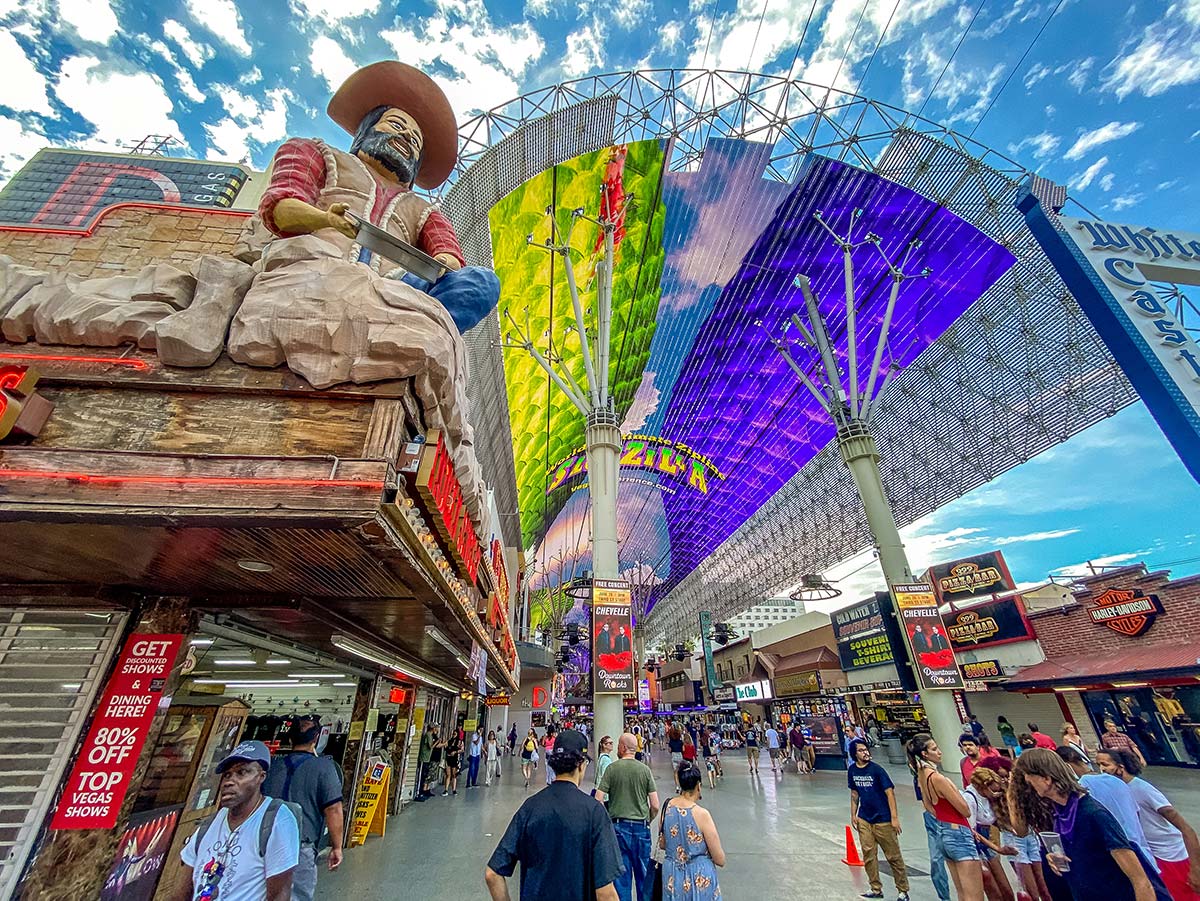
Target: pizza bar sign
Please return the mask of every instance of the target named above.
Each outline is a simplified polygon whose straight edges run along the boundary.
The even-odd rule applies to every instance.
[[[1106,590],[1093,599],[1093,605],[1088,612],[1093,623],[1106,626],[1116,632],[1131,637],[1136,637],[1145,633],[1164,612],[1161,602],[1156,595],[1145,595],[1139,590],[1125,590],[1112,588]]]

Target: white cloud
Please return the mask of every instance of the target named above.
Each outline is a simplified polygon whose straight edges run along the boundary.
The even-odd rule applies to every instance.
[[[47,91],[47,79],[36,68],[33,62],[25,53],[13,35],[7,31],[0,29],[0,59],[4,60],[4,72],[0,82],[0,104],[19,112],[32,112],[47,116],[52,114]]]
[[[652,21],[650,0],[619,0],[611,9],[611,17],[618,27],[626,31],[645,26],[648,21]]]
[[[290,6],[295,13],[305,18],[323,20],[326,24],[335,25],[350,19],[358,18],[376,13],[380,6],[380,0],[290,0]]]
[[[1081,92],[1086,85],[1092,69],[1093,69],[1096,61],[1092,56],[1079,62],[1070,64],[1070,69],[1067,79],[1068,83]]]
[[[240,13],[233,0],[185,0],[185,7],[192,18],[227,45],[242,55],[248,57],[251,53],[251,47],[246,38]]]
[[[659,37],[658,48],[666,52],[671,52],[675,50],[682,38],[683,24],[679,22],[672,21],[665,24],[660,28]]]
[[[1080,528],[1067,528],[1069,529],[1052,530],[1029,533],[1021,535],[992,539],[991,544],[1002,546],[1018,543],[1046,541],[1069,536],[1081,532]]]
[[[1146,27],[1131,50],[1127,44],[1105,69],[1100,85],[1122,98],[1137,92],[1148,97],[1160,95],[1175,87],[1200,81],[1200,54],[1196,51],[1200,38],[1200,4],[1195,0],[1184,0],[1171,4],[1160,18]]]
[[[576,77],[591,73],[604,63],[604,31],[597,19],[594,22],[566,35],[566,54],[562,63],[562,69],[569,76]]]
[[[335,91],[358,67],[350,58],[342,46],[335,40],[325,35],[321,35],[314,40],[310,52],[310,61],[315,72],[324,78],[331,91]]]
[[[1030,67],[1024,78],[1024,85],[1027,91],[1031,89],[1038,83],[1052,74],[1051,68],[1040,62]]]
[[[906,104],[914,107],[924,102],[927,97],[941,101],[949,114],[946,118],[947,123],[977,120],[988,106],[1005,70],[1004,64],[998,63],[989,69],[973,66],[956,58],[947,64],[949,51],[941,40],[936,40],[931,36],[921,40],[903,53],[902,87]]]
[[[1110,192],[1114,186],[1116,177],[1115,173],[1110,172],[1103,175],[1100,180],[1100,186],[1104,192]]]
[[[639,385],[621,426],[621,432],[627,434],[642,429],[649,418],[656,410],[659,402],[661,393],[655,386],[656,373],[652,370],[646,370]]]
[[[1104,144],[1129,136],[1138,130],[1141,126],[1141,122],[1130,122],[1124,123],[1112,121],[1105,125],[1082,134],[1064,154],[1064,160],[1077,160],[1082,158],[1091,151]]]
[[[1082,172],[1077,174],[1069,180],[1068,185],[1071,189],[1080,191],[1084,190],[1090,186],[1100,174],[1109,161],[1107,155],[1099,159],[1091,166]]]
[[[543,39],[528,22],[500,27],[493,23],[481,0],[435,0],[434,14],[417,20],[413,29],[401,24],[380,34],[399,58],[434,74],[460,120],[475,112],[492,108],[521,94],[519,80],[544,51]],[[437,72],[438,67],[449,70],[454,74],[448,77]]]
[[[1136,205],[1143,199],[1143,195],[1139,193],[1130,194],[1118,197],[1113,200],[1111,205],[1114,210],[1120,211]]]
[[[267,145],[280,141],[288,135],[287,121],[288,103],[295,98],[288,89],[278,88],[267,92],[261,100],[243,93],[229,85],[216,85],[213,91],[221,98],[229,115],[215,124],[204,126],[211,149],[222,159],[238,162],[251,157],[251,142]]]
[[[1148,551],[1141,550],[1132,552],[1114,554],[1095,558],[1092,560],[1061,567],[1052,571],[1051,575],[1058,577],[1075,578],[1085,577],[1093,574],[1106,567],[1129,565],[1140,557],[1144,556]]]
[[[257,67],[253,67],[239,77],[239,83],[245,85],[252,85],[261,81],[263,76],[261,70]]]
[[[118,31],[118,21],[108,0],[58,0],[59,14],[62,20],[73,27],[83,40],[105,44]]]
[[[177,44],[194,68],[198,69],[202,67],[206,61],[212,58],[215,52],[210,45],[195,40],[186,26],[176,20],[170,19],[163,22],[163,32],[166,37]]]
[[[24,125],[16,120],[0,116],[0,187],[4,184],[23,164],[39,150],[50,143],[45,136],[32,127]]]
[[[546,17],[552,13],[557,13],[563,6],[561,0],[526,0],[524,7],[524,16],[527,18],[537,18]]]
[[[129,71],[114,69],[92,56],[82,55],[67,59],[63,64],[57,90],[58,98],[90,122],[96,131],[81,145],[114,150],[150,134],[179,136],[182,132],[173,117],[173,104],[161,81],[151,73],[138,70]]]
[[[1044,159],[1054,153],[1061,144],[1061,138],[1048,132],[1043,132],[1026,138],[1015,144],[1008,145],[1009,150],[1013,155],[1018,155],[1027,149],[1032,149],[1033,157],[1039,160]]]
[[[180,65],[172,50],[163,41],[154,41],[150,43],[150,48],[161,55],[172,68],[181,92],[187,97],[197,103],[204,101],[206,97],[196,84],[190,72]]]

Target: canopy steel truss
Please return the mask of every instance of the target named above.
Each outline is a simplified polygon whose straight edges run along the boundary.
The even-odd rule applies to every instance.
[[[915,520],[1136,401],[1132,388],[1025,226],[1013,203],[1018,186],[1032,173],[1003,154],[934,122],[869,98],[787,78],[744,72],[693,70],[645,70],[588,77],[531,92],[461,125],[459,167],[443,201],[472,263],[491,263],[487,213],[495,202],[534,174],[575,156],[618,143],[654,138],[669,140],[669,170],[695,170],[711,137],[739,138],[773,145],[766,177],[789,182],[804,155],[814,153],[845,161],[919,191],[986,233],[1015,254],[1018,262],[882,392],[873,416],[885,485],[900,526]],[[806,466],[647,615],[647,630],[674,640],[692,633],[701,609],[722,621],[869,546],[871,538],[849,474],[833,444]],[[503,371],[494,345],[500,333],[495,313],[466,337],[473,375],[468,389],[481,464],[495,483],[506,540],[519,542],[513,460]]]

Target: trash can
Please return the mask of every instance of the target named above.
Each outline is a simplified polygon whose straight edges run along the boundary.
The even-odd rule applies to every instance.
[[[898,737],[883,738],[883,742],[888,762],[892,764],[903,764],[907,762],[907,757],[902,739]]]

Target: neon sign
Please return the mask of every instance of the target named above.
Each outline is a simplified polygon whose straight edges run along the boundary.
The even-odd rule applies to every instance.
[[[462,490],[454,470],[453,462],[439,431],[430,432],[422,453],[416,479],[416,487],[426,509],[434,521],[434,527],[460,574],[471,584],[475,584],[481,555],[479,540],[464,505]]]
[[[709,475],[724,481],[725,475],[718,470],[712,461],[683,444],[654,436],[634,434],[626,436],[619,465],[625,468],[638,468],[672,476],[703,494],[709,494]],[[567,482],[587,473],[586,451],[578,450],[548,472],[549,481],[545,493],[549,494]]]

